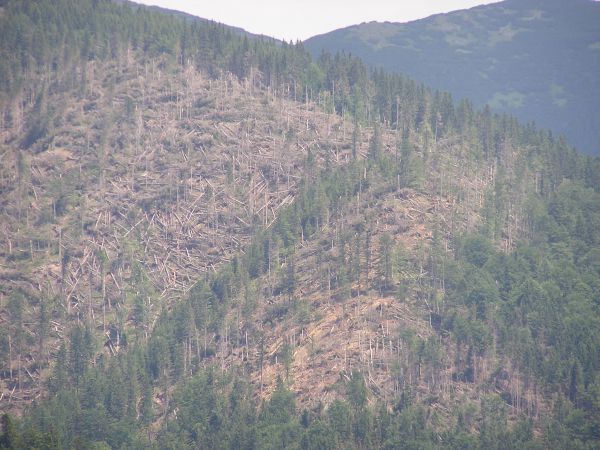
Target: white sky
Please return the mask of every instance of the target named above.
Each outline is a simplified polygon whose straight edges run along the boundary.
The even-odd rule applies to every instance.
[[[313,36],[358,23],[373,21],[405,22],[429,16],[433,14],[468,8],[482,4],[496,3],[494,0],[134,0],[144,4],[160,6],[185,12],[229,25],[240,27],[255,34],[262,34],[289,41],[304,40]]]

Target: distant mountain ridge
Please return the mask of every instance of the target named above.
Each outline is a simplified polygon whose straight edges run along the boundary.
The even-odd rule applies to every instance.
[[[455,98],[469,97],[478,107],[488,104],[496,111],[509,113],[524,121],[531,121],[558,134],[564,134],[570,143],[586,153],[600,154],[600,119],[597,114],[597,106],[600,102],[600,29],[600,3],[587,0],[509,0],[502,2],[434,16],[408,23],[364,23],[310,38],[304,45],[316,57],[324,49],[331,52],[345,51],[359,57],[371,66],[402,73],[435,88],[450,91]]]
[[[212,20],[177,10],[153,5],[147,5],[129,0],[112,0],[114,3],[127,5],[133,8],[145,8],[152,12],[170,15],[186,21],[204,23],[211,22]],[[276,41],[276,39],[268,37],[268,36],[251,33],[242,28],[225,24],[221,24],[226,28],[241,36],[246,36],[251,37],[262,38]]]

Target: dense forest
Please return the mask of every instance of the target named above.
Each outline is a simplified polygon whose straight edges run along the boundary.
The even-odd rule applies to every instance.
[[[221,24],[191,20],[107,0],[0,1],[0,89],[1,177],[0,368],[2,420],[0,448],[597,448],[600,434],[600,162],[582,155],[551,133],[484,110],[399,76],[368,68],[353,56],[323,54],[313,61],[302,45],[246,36]]]

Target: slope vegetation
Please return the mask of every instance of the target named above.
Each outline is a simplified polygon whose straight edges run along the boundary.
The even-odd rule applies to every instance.
[[[546,132],[471,107],[398,76],[368,72],[358,60],[337,54],[312,62],[302,47],[246,39],[214,24],[189,22],[112,3],[60,2],[58,6],[93,46],[68,35],[59,47],[36,53],[28,37],[54,33],[64,25],[47,2],[7,2],[3,17],[34,26],[17,29],[18,43],[1,42],[11,62],[20,51],[29,56],[13,67],[2,97],[0,299],[1,406],[4,413],[0,446],[11,448],[65,447],[190,448],[499,448],[591,446],[598,437],[598,313],[599,175],[597,159],[582,156]],[[96,24],[92,29],[69,16],[70,9]]]
[[[405,74],[428,85],[451,92],[455,98],[470,98],[479,108],[488,105],[495,111],[509,113],[524,121],[533,121],[558,135],[563,134],[574,145],[588,154],[598,154],[599,128],[594,108],[598,101],[598,81],[595,75],[600,69],[600,33],[597,26],[600,16],[600,7],[596,2],[583,0],[567,1],[509,0],[498,3],[431,17],[410,23],[365,23],[314,37],[306,41],[306,46],[316,58],[323,49],[333,53],[343,51],[357,56],[373,67]]]

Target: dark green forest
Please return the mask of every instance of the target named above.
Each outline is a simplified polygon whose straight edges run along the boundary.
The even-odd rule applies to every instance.
[[[589,0],[506,0],[404,23],[390,22],[372,22],[353,25],[309,38],[304,44],[313,56],[318,56],[323,49],[330,52],[345,51],[359,57],[369,66],[407,75],[428,85],[451,92],[456,98],[469,98],[478,108],[488,104],[494,111],[511,113],[523,121],[534,120],[540,127],[553,129],[554,133],[566,135],[570,143],[585,153],[598,155],[598,124],[595,120],[595,106],[598,102],[598,86],[595,74],[600,68],[600,60],[597,43],[600,39],[597,23],[600,19],[600,7],[597,2]]]
[[[111,357],[104,351],[94,328],[84,321],[71,324],[53,361],[43,397],[35,400],[21,415],[3,415],[0,449],[67,448],[301,448],[305,449],[428,448],[484,449],[599,448],[600,431],[600,160],[579,154],[564,139],[489,110],[475,110],[467,100],[456,104],[448,93],[435,91],[404,77],[370,69],[353,56],[324,54],[313,60],[301,43],[280,43],[241,34],[218,23],[188,20],[106,0],[10,1],[0,1],[0,99],[2,127],[11,127],[27,109],[25,139],[10,143],[25,151],[48,139],[61,124],[61,111],[41,100],[52,93],[81,91],[87,81],[77,69],[81,61],[115,61],[117,65],[130,53],[141,61],[156,61],[165,72],[176,72],[188,64],[214,78],[229,72],[258,88],[300,103],[314,102],[327,112],[347,117],[353,124],[354,142],[363,129],[373,129],[367,155],[363,159],[353,147],[347,165],[319,164],[310,152],[306,156],[298,194],[291,204],[280,210],[272,227],[254,223],[251,243],[214,273],[201,277],[177,304],[164,307],[147,335],[140,332],[148,317],[143,300],[136,304],[134,327],[118,331],[124,350]],[[445,345],[456,350],[454,382],[475,383],[477,360],[492,354],[504,355],[550,407],[540,412],[530,399],[506,393],[481,395],[478,404],[465,404],[448,412],[440,425],[429,407],[437,400],[415,395],[417,380],[406,381],[395,399],[372,396],[365,374],[357,370],[340,381],[342,396],[331,403],[301,408],[284,372],[278,378],[276,389],[268,399],[258,399],[248,374],[262,369],[262,329],[249,327],[246,336],[259,347],[259,367],[247,364],[228,371],[205,363],[219,349],[198,339],[199,331],[221,335],[226,315],[237,308],[250,318],[257,307],[250,292],[270,272],[273,258],[283,263],[273,294],[288,298],[284,305],[271,310],[273,322],[287,316],[301,317],[301,294],[299,288],[300,244],[322,246],[322,224],[340,225],[356,207],[365,217],[350,233],[338,232],[335,239],[336,256],[322,255],[331,273],[320,289],[340,303],[365,291],[393,296],[401,303],[408,292],[417,292],[431,307],[429,317],[436,339],[406,334],[401,337],[414,355],[406,370],[421,377],[421,367],[435,368]],[[379,197],[409,189],[419,193],[436,186],[435,176],[443,171],[443,140],[454,140],[467,150],[461,163],[496,167],[494,185],[485,191],[480,222],[474,230],[452,229],[446,249],[436,231],[422,255],[402,255],[389,236],[375,237],[366,210],[377,207]],[[25,293],[16,291],[6,300],[6,322],[0,332],[0,351],[6,359],[9,334],[14,347],[39,345],[23,332]],[[38,339],[42,340],[51,318],[60,318],[60,312],[41,309]],[[458,185],[439,183],[438,190],[451,190],[461,204],[469,201]],[[507,377],[501,367],[490,378],[480,382],[491,388]],[[143,268],[133,269],[133,283],[141,290],[146,281]],[[395,148],[383,148],[381,130],[395,136]],[[516,210],[520,211],[518,232],[511,233],[509,224]],[[400,275],[418,270],[426,274],[416,281]]]

